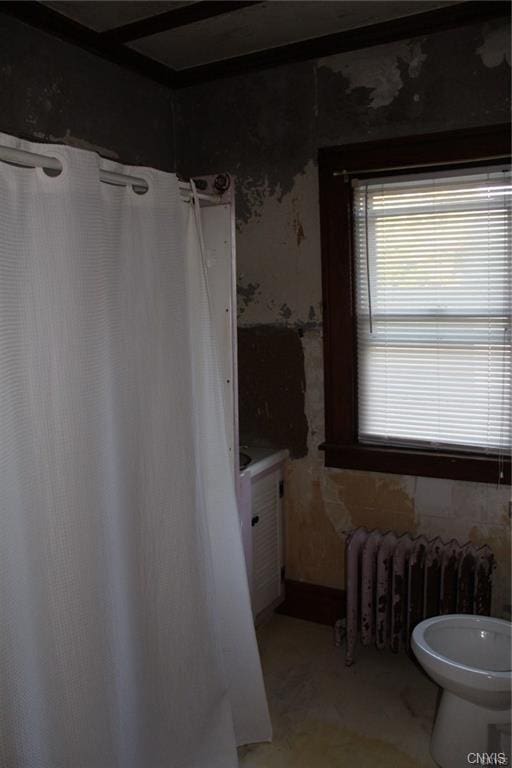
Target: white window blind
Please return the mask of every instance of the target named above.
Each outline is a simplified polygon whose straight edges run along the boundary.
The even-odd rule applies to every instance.
[[[466,450],[490,453],[509,453],[511,442],[511,378],[510,329],[511,297],[511,177],[508,168],[436,173],[435,179],[422,174],[354,182],[354,197],[358,356],[359,441],[365,443]]]

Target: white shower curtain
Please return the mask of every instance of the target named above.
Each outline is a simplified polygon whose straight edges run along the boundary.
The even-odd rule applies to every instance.
[[[253,627],[224,424],[204,274],[192,207],[181,201],[175,175],[101,162],[102,167],[144,177],[150,186],[145,194],[99,182],[99,156],[81,150],[33,144],[0,134],[0,144],[58,157],[64,168],[58,177],[0,162],[0,768],[230,768],[237,765],[235,744],[270,739],[270,726]]]

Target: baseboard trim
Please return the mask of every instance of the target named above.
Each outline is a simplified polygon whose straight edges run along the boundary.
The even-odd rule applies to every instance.
[[[285,580],[285,601],[277,608],[277,613],[322,624],[333,626],[338,619],[346,617],[346,596],[344,590],[308,583],[291,580]]]

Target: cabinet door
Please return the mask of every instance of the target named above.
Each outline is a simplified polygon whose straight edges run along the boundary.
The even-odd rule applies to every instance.
[[[253,480],[252,488],[253,576],[252,582],[253,604],[253,611],[255,616],[280,598],[281,586],[281,559],[282,543],[281,506],[279,487],[282,470],[278,469]]]

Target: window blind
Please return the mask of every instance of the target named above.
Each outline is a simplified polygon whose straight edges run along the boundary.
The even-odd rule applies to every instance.
[[[440,449],[453,449],[493,453],[509,452],[511,444],[511,365],[510,342],[511,285],[511,170],[496,168],[437,173],[435,178],[422,174],[354,182],[355,262],[358,353],[358,425],[360,442]]]

